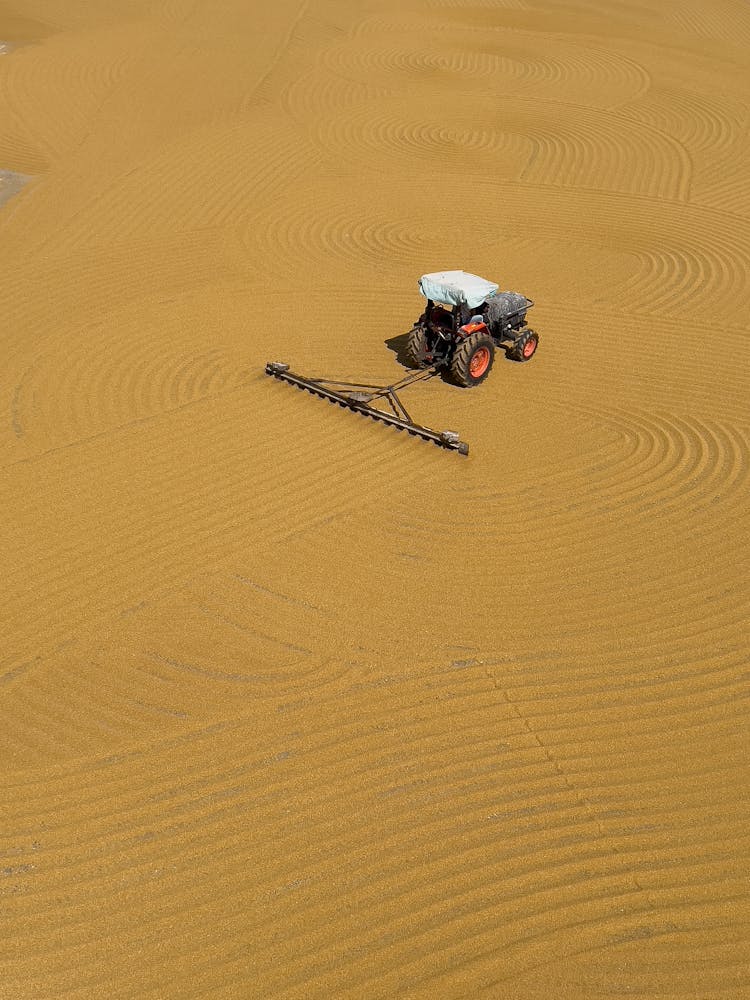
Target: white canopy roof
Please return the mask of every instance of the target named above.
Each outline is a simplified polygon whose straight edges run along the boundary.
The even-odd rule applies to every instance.
[[[450,270],[423,275],[418,282],[422,295],[429,300],[455,305],[465,303],[471,308],[476,308],[499,289],[497,284],[462,270]]]

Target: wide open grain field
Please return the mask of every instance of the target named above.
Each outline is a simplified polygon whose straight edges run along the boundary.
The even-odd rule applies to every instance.
[[[748,697],[750,394],[750,9],[743,0],[97,0],[14,0],[0,4],[0,533],[0,998],[441,998],[730,1000],[750,996]],[[445,267],[476,271],[532,298],[541,347],[529,365],[498,358],[488,382],[467,391],[435,378],[413,389],[408,404],[425,424],[458,429],[472,447],[467,459],[317,400],[264,375],[266,360],[284,360],[303,372],[382,382],[402,376],[400,339],[422,310],[415,279]]]

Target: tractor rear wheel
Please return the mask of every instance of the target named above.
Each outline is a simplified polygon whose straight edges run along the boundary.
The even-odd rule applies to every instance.
[[[531,359],[535,353],[537,349],[539,341],[539,337],[537,333],[531,329],[527,329],[521,334],[510,348],[508,352],[508,357],[517,362],[525,362]]]
[[[429,366],[431,362],[429,355],[429,347],[426,332],[423,327],[415,326],[409,333],[407,337],[406,350],[406,361],[410,368],[425,368]]]
[[[469,336],[456,348],[451,365],[451,374],[455,382],[464,387],[473,387],[481,383],[488,375],[494,362],[495,346],[493,339],[486,331],[477,331]]]

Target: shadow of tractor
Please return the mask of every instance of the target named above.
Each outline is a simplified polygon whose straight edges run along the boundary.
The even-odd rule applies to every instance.
[[[386,339],[384,342],[386,347],[395,354],[396,360],[401,366],[409,370],[414,370],[416,366],[410,363],[407,347],[409,332],[408,332]]]

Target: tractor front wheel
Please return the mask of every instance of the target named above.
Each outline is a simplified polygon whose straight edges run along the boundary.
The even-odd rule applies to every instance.
[[[429,348],[426,332],[424,328],[416,325],[409,333],[407,337],[406,350],[406,363],[412,368],[427,368],[431,363]]]
[[[469,336],[456,348],[451,365],[451,374],[455,382],[464,387],[473,387],[481,383],[488,375],[494,362],[495,346],[492,337],[485,331],[477,331]]]
[[[508,351],[508,356],[513,360],[519,362],[525,362],[531,359],[535,353],[537,349],[539,341],[539,337],[537,333],[530,329],[526,329],[518,338]]]

